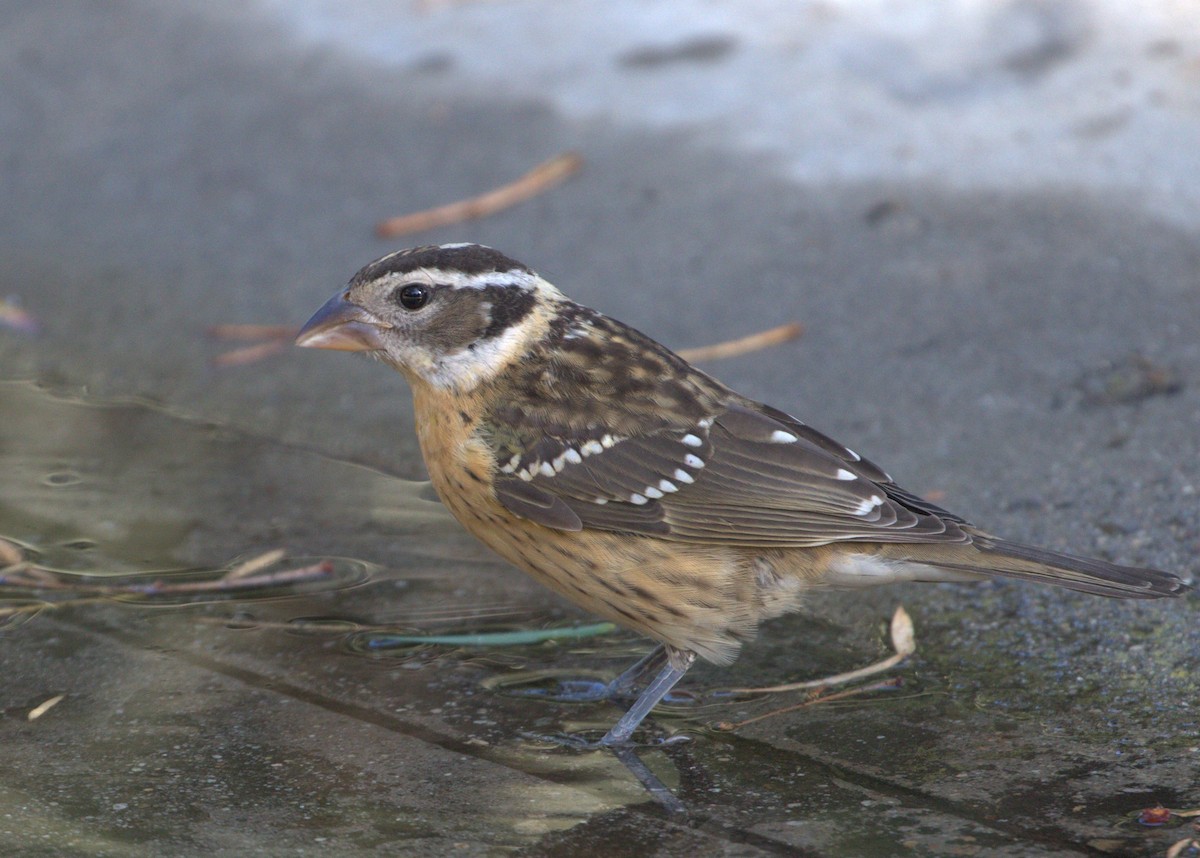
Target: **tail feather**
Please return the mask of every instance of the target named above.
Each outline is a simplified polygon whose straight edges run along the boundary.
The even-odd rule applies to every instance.
[[[1148,599],[1178,596],[1190,589],[1190,585],[1177,575],[1153,569],[1121,566],[1096,559],[1065,554],[973,533],[972,545],[978,552],[969,559],[961,556],[934,561],[934,565],[948,569],[1050,584],[1070,589],[1113,598]]]

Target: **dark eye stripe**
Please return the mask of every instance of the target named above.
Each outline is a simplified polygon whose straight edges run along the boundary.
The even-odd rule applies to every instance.
[[[536,303],[536,297],[534,293],[525,289],[501,286],[489,286],[481,290],[484,298],[490,305],[490,320],[482,335],[484,339],[496,336],[518,323],[532,311]]]

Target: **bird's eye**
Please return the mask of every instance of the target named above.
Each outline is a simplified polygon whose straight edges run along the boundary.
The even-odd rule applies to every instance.
[[[398,288],[394,294],[394,299],[404,308],[408,310],[418,310],[427,304],[430,296],[430,290],[426,285],[410,283]]]

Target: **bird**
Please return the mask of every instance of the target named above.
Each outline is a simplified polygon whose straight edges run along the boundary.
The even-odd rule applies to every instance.
[[[366,353],[399,371],[412,389],[417,437],[432,485],[445,506],[466,530],[510,563],[582,608],[658,642],[655,649],[611,684],[613,696],[640,693],[611,729],[587,747],[629,748],[639,725],[698,659],[728,666],[763,621],[795,610],[813,587],[844,587],[900,581],[959,582],[1008,577],[1116,598],[1151,599],[1181,595],[1189,584],[1175,574],[1070,555],[1001,539],[900,486],[875,463],[781,410],[740,395],[647,335],[570,299],[534,270],[488,246],[454,242],[392,252],[364,266],[307,321],[296,338],[298,346]]]

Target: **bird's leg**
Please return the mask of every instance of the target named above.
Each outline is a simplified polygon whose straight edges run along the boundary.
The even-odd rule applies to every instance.
[[[636,728],[652,710],[682,678],[695,660],[695,653],[664,647],[667,663],[627,711],[600,740],[599,744],[606,747],[626,745]],[[651,657],[659,658],[657,650],[642,661],[647,663]]]
[[[609,683],[606,689],[609,699],[616,699],[628,696],[632,693],[644,676],[660,669],[669,657],[665,644],[660,644],[654,649]]]

